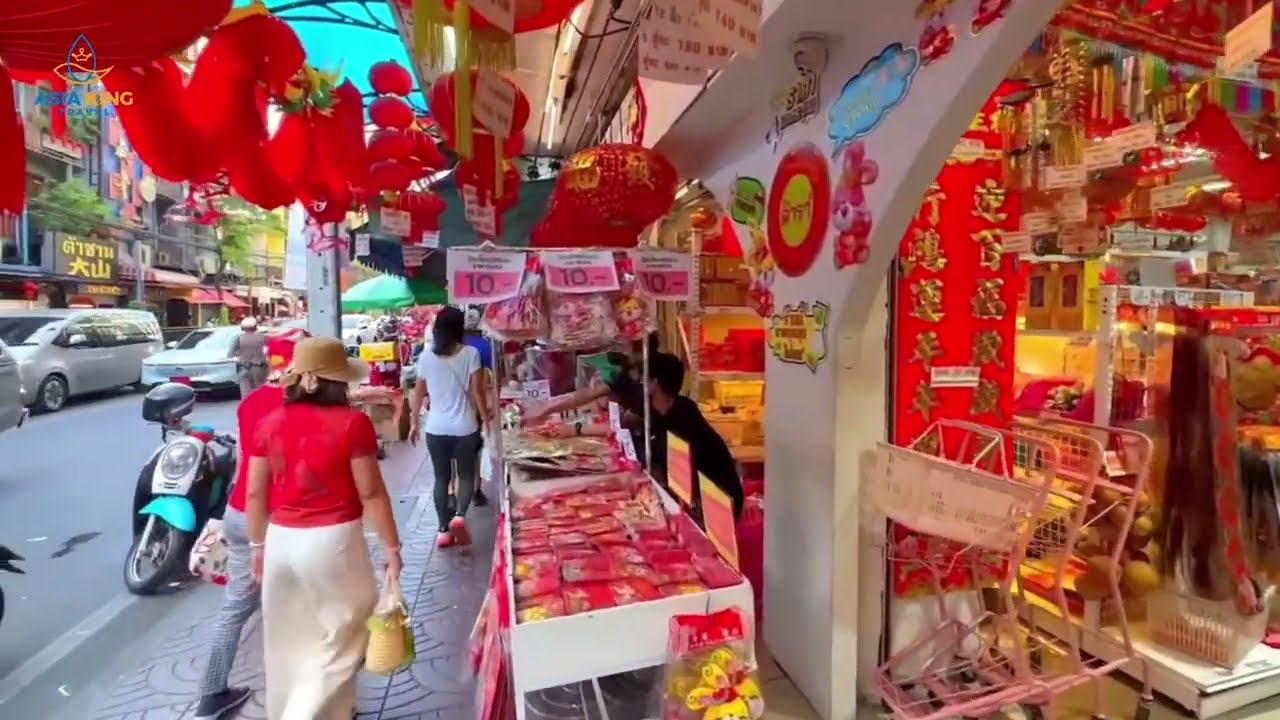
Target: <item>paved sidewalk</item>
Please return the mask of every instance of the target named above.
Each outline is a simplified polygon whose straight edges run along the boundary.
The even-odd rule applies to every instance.
[[[494,514],[488,507],[470,512],[469,523],[475,544],[467,549],[436,550],[434,543],[436,524],[429,494],[431,471],[422,451],[404,449],[384,462],[384,474],[397,507],[405,564],[401,584],[411,606],[416,638],[417,660],[412,667],[390,678],[362,673],[359,682],[359,720],[459,720],[474,715],[474,691],[465,663],[468,637],[487,584],[494,541]],[[205,621],[191,625],[162,643],[147,664],[124,676],[119,685],[94,707],[92,720],[189,720],[193,715],[200,680],[206,664]],[[246,628],[230,684],[249,685],[256,693],[237,716],[246,720],[264,720],[261,621],[256,615]]]

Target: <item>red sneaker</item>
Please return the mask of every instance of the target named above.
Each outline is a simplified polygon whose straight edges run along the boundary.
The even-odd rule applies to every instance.
[[[455,540],[453,534],[450,532],[441,532],[437,534],[436,545],[439,548],[446,548],[455,544]]]
[[[461,545],[471,545],[471,538],[467,529],[464,518],[460,516],[456,516],[450,521],[449,528],[450,532],[455,543]]]

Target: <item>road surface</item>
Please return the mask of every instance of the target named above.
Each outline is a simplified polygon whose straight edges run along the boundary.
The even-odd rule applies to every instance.
[[[0,433],[0,541],[26,557],[23,576],[0,573],[6,606],[0,634],[0,713],[7,718],[9,709],[39,712],[22,695],[48,696],[52,686],[61,697],[73,693],[86,671],[75,664],[109,665],[138,632],[182,603],[190,591],[151,598],[136,598],[126,593],[121,576],[124,556],[131,542],[129,514],[138,473],[159,443],[159,430],[140,419],[141,394],[125,392],[76,402],[58,413],[30,418],[21,429]],[[235,430],[234,400],[200,402],[192,420],[225,432]]]

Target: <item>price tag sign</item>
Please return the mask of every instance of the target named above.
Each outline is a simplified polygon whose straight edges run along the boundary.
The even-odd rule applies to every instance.
[[[699,13],[695,21],[709,39],[723,44],[728,50],[748,56],[755,56],[759,47],[759,34],[762,18],[762,4],[760,0],[699,0]]]
[[[690,450],[687,443],[668,431],[667,436],[667,472],[668,484],[674,495],[686,506],[691,506],[693,496],[692,492],[693,488],[692,468]]]
[[[623,451],[625,457],[632,462],[639,462],[638,456],[631,433],[629,432],[621,432],[617,435],[619,444]]]
[[[1191,307],[1193,303],[1193,295],[1191,291],[1185,290],[1175,290],[1174,295],[1174,301],[1177,306],[1184,307]]]
[[[1029,234],[1033,235],[1049,233],[1053,231],[1055,226],[1053,218],[1049,212],[1034,212],[1023,215],[1021,219],[1021,229]]]
[[[649,249],[637,249],[632,252],[633,263],[639,288],[644,295],[657,300],[671,300],[684,301],[689,299],[691,287],[692,259],[688,254],[669,250]]]
[[[440,246],[440,231],[436,230],[423,230],[421,237],[421,246],[431,249],[438,249]]]
[[[390,362],[396,360],[396,347],[395,343],[389,342],[379,342],[377,343],[364,343],[359,346],[359,351],[360,359],[366,362]]]
[[[402,254],[403,262],[405,267],[422,267],[427,256],[431,251],[420,245],[402,245]]]
[[[1224,39],[1223,54],[1219,67],[1226,73],[1232,73],[1255,61],[1272,48],[1273,2],[1267,1],[1251,16],[1227,32]]]
[[[475,230],[478,235],[491,238],[496,237],[496,209],[491,205],[481,203],[478,192],[474,186],[466,185],[462,190],[464,205],[464,215],[466,220]]]
[[[547,402],[550,398],[550,381],[545,379],[537,380],[526,381],[523,386],[525,398],[531,402],[530,407]]]
[[[736,524],[731,500],[725,492],[713,483],[702,473],[698,473],[698,478],[704,523],[708,538],[724,560],[736,570],[740,567],[736,533]]]
[[[1222,305],[1229,307],[1245,307],[1248,303],[1248,296],[1245,292],[1239,291],[1224,291],[1222,294]]]
[[[1087,171],[1083,164],[1078,165],[1058,166],[1045,167],[1043,171],[1042,188],[1048,190],[1084,187],[1087,177]]]
[[[619,278],[612,251],[594,251],[547,252],[542,255],[544,266],[546,270],[546,285],[549,290],[562,293],[577,294],[618,291],[620,287]]]
[[[1022,254],[1032,252],[1033,243],[1031,233],[1024,231],[1019,231],[1015,232],[1004,232],[1002,238],[1002,252],[1005,254]]]
[[[367,233],[358,233],[355,237],[354,253],[356,257],[365,257],[370,255],[371,236]]]
[[[512,298],[518,295],[525,270],[526,258],[524,253],[495,251],[450,249],[447,254],[447,283],[450,302],[460,304],[485,304]]]
[[[1122,165],[1125,152],[1113,142],[1103,141],[1091,145],[1084,150],[1083,159],[1086,170],[1098,170]]]
[[[1123,155],[1131,151],[1141,150],[1155,145],[1157,138],[1156,129],[1153,122],[1143,121],[1115,131],[1107,142]]]
[[[1151,189],[1149,195],[1149,207],[1153,210],[1175,207],[1179,207],[1187,203],[1191,187],[1183,184],[1174,184]]]
[[[1150,288],[1142,287],[1132,287],[1130,290],[1130,304],[1137,306],[1151,306],[1154,295]]]
[[[611,429],[616,433],[621,434],[622,429],[621,416],[621,410],[619,405],[615,402],[610,402],[608,406],[609,420]]]
[[[383,233],[407,238],[411,232],[411,217],[408,212],[389,208],[381,208],[380,213],[380,227]]]
[[[496,136],[505,137],[511,133],[516,89],[514,85],[496,72],[481,67],[478,72],[473,103],[473,118]]]
[[[1076,224],[1084,222],[1087,218],[1088,208],[1087,199],[1082,195],[1077,194],[1067,196],[1062,199],[1058,207],[1060,220],[1066,224]]]

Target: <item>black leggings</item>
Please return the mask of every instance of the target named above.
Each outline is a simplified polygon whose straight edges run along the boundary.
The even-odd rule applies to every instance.
[[[478,431],[469,435],[459,436],[426,434],[426,443],[434,471],[433,498],[441,531],[446,530],[453,514],[463,518],[473,498],[478,481],[479,453],[482,443],[482,434]],[[456,513],[451,513],[449,505],[449,489],[456,462],[458,480]]]

